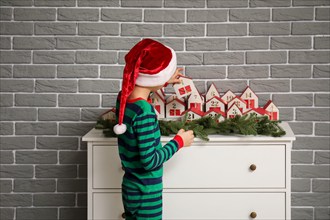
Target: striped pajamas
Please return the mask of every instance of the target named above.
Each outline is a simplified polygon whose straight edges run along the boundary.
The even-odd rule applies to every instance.
[[[170,159],[183,145],[182,138],[177,135],[163,147],[160,141],[161,135],[156,114],[152,105],[142,98],[127,101],[123,122],[127,125],[127,130],[124,134],[118,135],[118,146],[120,159],[125,172],[122,183],[122,196],[126,219],[162,219],[162,194],[163,184],[162,180],[163,172],[163,163]],[[120,94],[119,92],[116,105],[117,112],[116,113],[118,120],[118,111],[120,104]]]

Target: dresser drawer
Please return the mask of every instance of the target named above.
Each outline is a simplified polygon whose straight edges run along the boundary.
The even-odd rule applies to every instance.
[[[122,203],[121,193],[119,192],[117,193],[93,193],[93,197],[92,218],[94,220],[112,220],[123,219],[122,216],[124,209]]]
[[[206,146],[193,146],[182,149],[164,165],[164,188],[285,188],[285,145],[230,145],[218,146],[210,143]]]

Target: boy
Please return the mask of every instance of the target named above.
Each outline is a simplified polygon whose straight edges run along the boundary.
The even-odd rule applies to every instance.
[[[174,138],[162,147],[160,140],[160,130],[156,114],[153,107],[148,101],[150,92],[154,92],[170,83],[179,83],[177,77],[182,75],[176,67],[176,55],[173,49],[151,39],[144,39],[133,47],[125,57],[126,65],[125,65],[121,92],[118,95],[116,106],[116,115],[118,123],[114,128],[114,132],[118,135],[118,141],[119,155],[125,172],[122,183],[122,196],[126,219],[162,219],[162,189],[163,163],[170,159],[178,150],[184,146],[189,146],[193,142],[194,136],[192,131],[185,131],[181,129]]]

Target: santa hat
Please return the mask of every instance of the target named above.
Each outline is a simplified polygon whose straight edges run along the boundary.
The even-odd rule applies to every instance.
[[[175,51],[171,48],[151,39],[144,39],[139,42],[126,54],[125,59],[126,63],[123,74],[122,87],[120,99],[120,103],[118,123],[113,129],[116,134],[122,134],[127,130],[126,126],[123,122],[125,108],[127,99],[133,90],[135,85],[147,87],[151,87],[163,85],[167,82],[176,71],[177,63]]]

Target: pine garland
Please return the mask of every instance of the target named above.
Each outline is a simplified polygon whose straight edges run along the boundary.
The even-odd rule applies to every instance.
[[[244,116],[237,115],[233,118],[228,118],[218,123],[217,120],[220,116],[214,118],[210,117],[204,117],[191,121],[187,121],[187,112],[182,120],[176,121],[171,121],[159,120],[160,131],[163,136],[168,136],[171,134],[175,134],[182,128],[185,130],[193,130],[195,136],[203,140],[207,141],[209,140],[208,135],[213,134],[219,134],[228,135],[232,134],[253,135],[265,135],[269,136],[278,137],[285,135],[287,133],[277,124],[282,121],[275,121],[269,120],[267,116],[258,116],[254,113],[249,115],[242,115]],[[113,131],[113,128],[116,123],[101,118],[99,118],[95,127],[97,129],[104,129],[103,132],[106,137],[116,137],[116,135]]]

